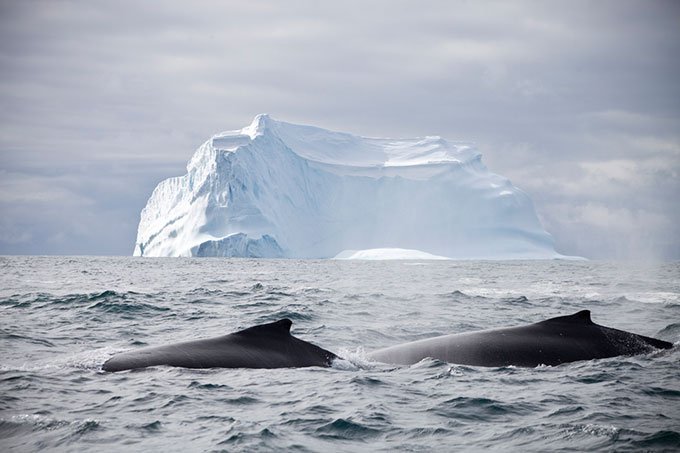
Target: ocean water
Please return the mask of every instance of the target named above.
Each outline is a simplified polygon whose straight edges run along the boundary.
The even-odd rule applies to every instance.
[[[655,265],[552,261],[522,262],[368,262],[214,259],[148,259],[117,257],[0,257],[0,450],[5,451],[431,451],[486,450],[561,451],[595,450],[642,451],[680,450],[680,348],[637,356],[578,362],[555,367],[521,368],[488,368],[453,365],[428,358],[412,366],[393,366],[368,362],[364,351],[447,333],[520,325],[589,308],[596,323],[678,343],[680,339],[680,263]],[[139,347],[221,335],[285,317],[293,319],[293,334],[343,356],[334,367],[272,370],[151,368],[130,372],[104,373],[100,366],[115,353]]]

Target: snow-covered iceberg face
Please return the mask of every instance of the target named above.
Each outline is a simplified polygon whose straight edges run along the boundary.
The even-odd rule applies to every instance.
[[[219,133],[199,147],[189,162],[186,175],[165,180],[157,186],[142,212],[134,254],[140,256],[207,256],[293,258],[372,257],[401,258],[434,256],[461,259],[524,259],[561,257],[554,250],[552,238],[542,228],[529,198],[506,179],[488,171],[481,161],[481,156],[470,143],[447,141],[439,137],[404,139],[367,138],[274,120],[267,115],[258,115],[250,125],[240,130]],[[360,253],[375,249],[393,250],[389,253]],[[405,254],[394,253],[400,249],[410,252]]]

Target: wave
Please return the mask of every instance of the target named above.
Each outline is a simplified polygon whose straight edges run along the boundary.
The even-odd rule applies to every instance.
[[[4,340],[13,341],[19,341],[49,347],[51,348],[56,347],[54,343],[48,340],[42,338],[25,336],[14,333],[11,333],[3,329],[0,329],[0,339]]]
[[[113,300],[107,300],[105,301],[101,301],[86,308],[93,310],[98,310],[109,313],[116,313],[120,314],[127,313],[136,313],[146,311],[170,311],[170,308],[153,305],[151,304],[135,302],[122,302]]]
[[[680,449],[680,432],[672,430],[660,430],[649,434],[641,439],[637,440],[631,441],[632,446],[637,449],[644,450],[662,448],[666,448],[674,450]]]
[[[36,293],[16,294],[2,300],[0,300],[0,306],[4,306],[7,308],[28,308],[49,309],[53,308],[62,309],[67,309],[73,306],[79,306],[88,305],[92,307],[106,307],[106,304],[122,302],[130,302],[130,308],[134,309],[132,305],[141,305],[149,307],[158,308],[157,306],[146,303],[139,302],[138,299],[154,299],[158,295],[138,293],[134,291],[118,292],[114,290],[106,290],[101,292],[60,295],[48,293]]]
[[[508,418],[530,414],[539,410],[535,404],[519,402],[508,403],[489,398],[473,397],[457,397],[445,401],[431,408],[429,412],[442,416],[459,420],[474,421],[488,421],[499,418]]]
[[[341,440],[351,440],[364,439],[377,436],[383,433],[380,429],[376,429],[350,419],[338,418],[329,423],[323,425],[317,428],[315,432],[320,437]]]
[[[33,432],[44,431],[53,431],[65,428],[70,430],[72,435],[81,435],[100,427],[100,422],[94,419],[72,420],[61,419],[37,414],[19,414],[4,418],[0,418],[0,438],[4,439]]]

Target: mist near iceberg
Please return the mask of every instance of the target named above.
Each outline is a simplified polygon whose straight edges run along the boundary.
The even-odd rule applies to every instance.
[[[555,251],[552,237],[543,229],[529,197],[505,178],[489,171],[482,162],[481,155],[471,143],[446,140],[438,136],[400,139],[363,137],[275,120],[261,113],[248,127],[215,135],[199,147],[187,165],[187,174],[162,181],[153,192],[141,214],[134,256],[200,256],[276,258],[403,259],[549,259],[564,257]]]

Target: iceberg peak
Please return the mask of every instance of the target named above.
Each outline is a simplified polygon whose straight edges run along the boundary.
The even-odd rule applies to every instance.
[[[342,257],[355,258],[377,257],[383,259],[397,256],[466,259],[526,259],[563,257],[554,251],[552,237],[543,229],[528,196],[503,177],[489,171],[481,161],[481,156],[472,143],[448,140],[436,135],[414,138],[370,138],[275,120],[266,114],[258,114],[247,127],[214,135],[197,150],[189,162],[186,175],[165,180],[156,187],[141,214],[134,254],[148,256],[196,256],[322,258]]]
[[[241,134],[246,135],[253,139],[258,136],[264,134],[265,130],[269,127],[274,120],[271,119],[270,115],[266,113],[262,113],[255,116],[253,120],[250,125],[242,129],[241,130]]]

